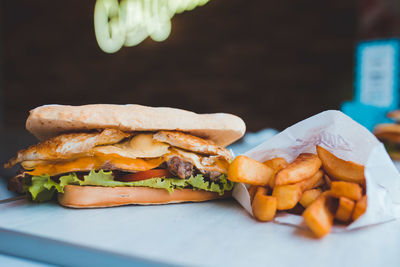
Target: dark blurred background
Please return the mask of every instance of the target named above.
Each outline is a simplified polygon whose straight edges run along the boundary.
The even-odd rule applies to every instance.
[[[95,39],[93,24],[94,1],[73,0],[58,2],[48,0],[2,1],[3,67],[4,122],[6,129],[24,130],[24,122],[30,109],[43,104],[54,103],[67,104],[106,103],[137,103],[154,106],[172,106],[200,112],[231,112],[244,118],[250,131],[256,131],[266,127],[282,129],[302,119],[326,109],[339,108],[341,101],[352,98],[353,54],[357,28],[356,2],[347,0],[331,1],[270,1],[212,0],[204,6],[175,16],[172,21],[172,33],[166,41],[158,43],[148,39],[137,47],[125,48],[114,54],[107,54],[100,50]]]
[[[136,47],[124,48],[114,54],[105,54],[98,46],[94,34],[93,17],[95,1],[71,0],[67,1],[31,0],[4,1],[0,4],[0,120],[3,138],[0,160],[4,161],[17,150],[36,141],[23,128],[30,109],[40,105],[53,103],[77,105],[91,103],[135,103],[153,106],[169,106],[192,110],[199,113],[224,112],[236,114],[244,119],[250,132],[266,128],[283,129],[300,120],[327,109],[339,109],[341,102],[352,98],[353,86],[354,47],[357,41],[365,37],[382,37],[382,32],[389,36],[393,34],[392,25],[398,25],[399,17],[382,15],[378,8],[373,9],[373,16],[365,16],[367,9],[377,3],[387,13],[397,1],[390,0],[351,1],[347,0],[325,1],[310,0],[270,1],[212,0],[204,6],[175,16],[172,20],[172,33],[166,41],[158,43],[148,39]]]

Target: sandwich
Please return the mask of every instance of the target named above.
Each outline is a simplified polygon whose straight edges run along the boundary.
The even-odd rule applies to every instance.
[[[225,147],[242,137],[245,132],[245,125],[242,119],[234,115],[222,113],[210,114],[197,114],[186,110],[162,107],[150,107],[138,105],[122,105],[96,104],[82,106],[48,105],[38,107],[32,110],[26,122],[26,129],[39,139],[39,143],[21,151],[4,165],[5,168],[20,166],[16,176],[9,181],[7,189],[25,194],[33,201],[42,202],[57,198],[61,205],[74,208],[86,208],[107,207],[134,204],[161,204],[185,202],[198,202],[230,196],[234,184],[226,178],[232,155]]]
[[[400,160],[400,110],[396,110],[388,113],[387,116],[388,117],[395,120],[395,123],[384,123],[376,125],[373,131],[374,135],[384,144],[387,151],[390,157],[395,160]]]

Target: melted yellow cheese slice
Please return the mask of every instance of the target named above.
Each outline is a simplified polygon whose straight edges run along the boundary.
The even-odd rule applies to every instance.
[[[42,164],[36,165],[32,171],[26,173],[33,176],[38,176],[46,174],[52,176],[64,173],[83,171],[97,170],[102,169],[114,169],[128,171],[144,171],[156,168],[164,162],[164,159],[161,157],[150,159],[135,159],[125,158],[118,155],[104,155],[98,154],[91,157],[83,157],[75,159],[70,161],[50,162],[46,162]]]

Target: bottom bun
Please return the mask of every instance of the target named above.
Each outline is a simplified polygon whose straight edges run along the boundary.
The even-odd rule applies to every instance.
[[[109,207],[133,204],[147,205],[158,204],[178,203],[185,202],[198,202],[221,198],[227,197],[231,196],[231,192],[227,192],[222,196],[217,193],[200,190],[184,189],[180,190],[178,189],[171,193],[164,189],[160,189],[145,187],[112,187],[86,186],[68,185],[64,187],[64,193],[58,194],[58,200],[61,205],[73,208],[92,208]]]

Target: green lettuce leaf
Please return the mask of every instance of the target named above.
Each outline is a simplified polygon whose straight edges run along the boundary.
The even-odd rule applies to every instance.
[[[184,181],[191,185],[194,189],[200,189],[208,191],[215,192],[219,193],[221,196],[224,192],[225,191],[229,191],[233,189],[234,183],[230,181],[224,176],[220,178],[220,184],[216,183],[207,181],[205,181],[203,175],[195,175],[197,176],[192,176],[188,179]]]
[[[128,186],[134,186],[164,189],[171,193],[176,189],[191,188],[194,190],[204,190],[219,193],[221,196],[226,191],[232,190],[234,183],[228,180],[224,174],[217,183],[205,181],[203,175],[192,176],[187,180],[176,178],[167,178],[161,177],[132,182],[127,182],[115,181],[111,171],[108,172],[101,170],[97,172],[92,170],[89,174],[83,176],[83,180],[79,179],[75,173],[68,174],[60,177],[58,182],[52,180],[49,175],[37,176],[33,176],[31,180],[31,184],[25,187],[25,189],[31,196],[32,200],[39,202],[49,201],[57,191],[59,193],[64,193],[64,187],[68,185],[95,186],[115,187]]]
[[[45,175],[47,176],[38,176],[32,177],[32,184],[29,188],[29,191],[32,197],[32,199],[38,202],[43,202],[49,200],[47,199],[51,199],[54,193],[54,189],[51,188],[49,180],[49,176]]]
[[[127,182],[115,181],[111,171],[107,172],[100,170],[99,172],[93,171],[90,172],[89,175],[85,175],[83,181],[79,180],[79,185],[89,185],[114,187],[129,186],[142,186],[156,188],[160,188],[168,190],[169,192],[173,192],[174,188],[179,187],[183,188],[186,184],[185,185],[185,180],[177,178],[155,178],[144,180],[132,182]]]

